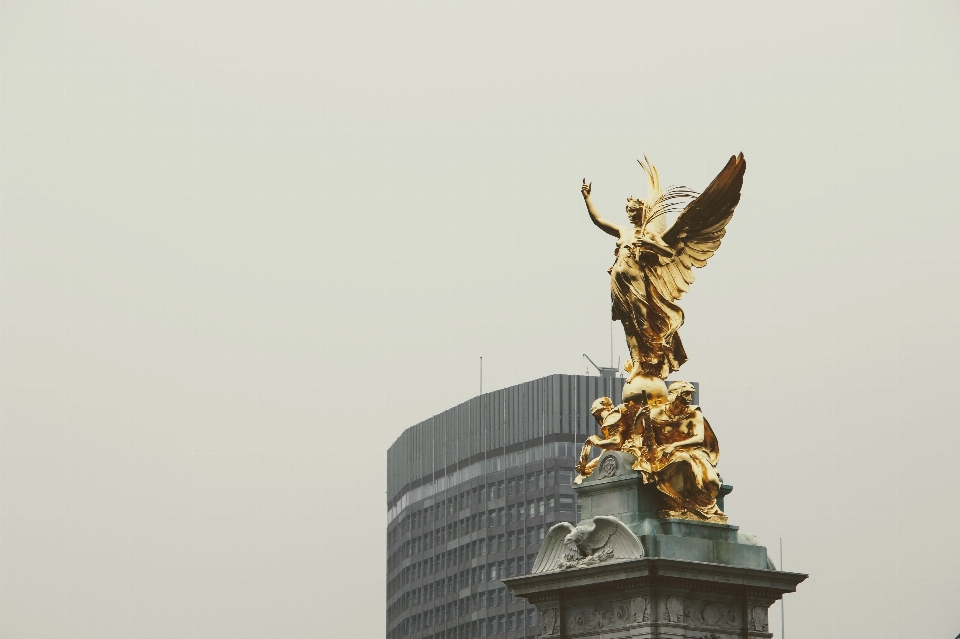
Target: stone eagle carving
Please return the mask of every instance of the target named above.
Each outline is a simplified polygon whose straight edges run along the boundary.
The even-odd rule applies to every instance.
[[[613,561],[642,558],[645,552],[639,540],[617,517],[599,516],[584,521],[576,526],[566,522],[558,523],[549,530],[535,562],[532,572],[537,573],[588,567],[607,561]]]

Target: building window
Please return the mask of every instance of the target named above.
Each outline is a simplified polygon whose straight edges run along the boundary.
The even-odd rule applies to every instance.
[[[554,486],[555,484],[555,471],[551,469],[551,470],[547,471],[547,486]]]
[[[572,485],[572,470],[564,470],[560,469],[558,475],[558,480],[560,485],[564,487],[568,487]]]
[[[537,502],[537,508],[540,515],[544,515],[544,500],[542,499],[538,499]]]
[[[538,538],[540,542],[543,542],[544,538],[544,528],[541,524],[541,526],[537,526],[537,530]]]
[[[515,480],[511,479],[508,483],[508,493],[507,491],[508,496],[513,496],[516,492],[516,484]]]
[[[539,470],[536,474],[537,486],[538,489],[542,489],[544,486],[544,481],[543,472]]]
[[[501,534],[497,536],[498,542],[498,552],[502,552],[506,550],[505,541],[505,534]]]
[[[524,574],[524,558],[525,557],[521,556],[517,559],[517,573],[520,574]]]
[[[508,521],[513,523],[516,519],[516,509],[515,505],[510,505],[508,508]]]
[[[564,513],[573,513],[573,497],[569,495],[561,495],[559,498],[559,512]]]
[[[509,532],[507,535],[508,545],[508,549],[513,550],[516,546],[515,532]]]
[[[547,514],[553,514],[555,511],[555,498],[550,496],[547,500],[547,504],[546,508]]]

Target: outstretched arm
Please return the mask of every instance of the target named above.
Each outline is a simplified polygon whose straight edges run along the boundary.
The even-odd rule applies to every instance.
[[[584,178],[581,190],[589,214],[595,225],[605,232],[615,237],[619,238],[621,234],[621,229],[612,223],[607,221],[600,217],[594,206],[590,197],[592,183],[588,184]]]

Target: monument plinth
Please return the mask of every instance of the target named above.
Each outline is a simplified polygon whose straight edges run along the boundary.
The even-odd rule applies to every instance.
[[[581,497],[583,517],[576,527],[561,523],[551,529],[542,545],[530,575],[503,580],[517,595],[536,605],[543,619],[542,637],[731,639],[735,637],[769,638],[768,610],[784,593],[793,592],[807,575],[778,571],[764,548],[751,536],[740,533],[737,526],[680,519],[660,519],[655,516],[663,502],[655,485],[643,483],[642,473],[631,468],[631,455],[618,451],[604,451],[595,472],[574,488]]]
[[[730,639],[737,637],[770,637],[768,608],[785,593],[794,591],[807,575],[779,571],[754,536],[741,534],[724,513],[724,496],[730,492],[717,471],[720,454],[718,439],[700,407],[692,404],[695,388],[685,380],[667,384],[664,380],[688,359],[677,330],[684,322],[684,311],[676,304],[694,281],[694,268],[703,268],[719,247],[740,198],[746,164],[742,155],[734,156],[701,194],[681,186],[661,189],[658,171],[649,161],[640,162],[650,183],[646,199],[627,198],[626,210],[630,225],[619,225],[602,218],[591,200],[592,184],[584,180],[580,190],[593,224],[617,239],[614,264],[609,268],[612,318],[622,323],[630,354],[622,404],[614,406],[609,397],[597,398],[591,409],[600,432],[585,439],[573,486],[583,500],[579,524],[560,523],[549,529],[529,576],[503,580],[514,592],[537,606],[543,617],[542,637]],[[668,229],[664,220],[676,213],[676,222]],[[603,452],[591,460],[595,448]]]

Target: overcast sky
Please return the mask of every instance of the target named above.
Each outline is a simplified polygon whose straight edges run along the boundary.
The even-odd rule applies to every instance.
[[[385,633],[385,450],[405,428],[477,394],[481,355],[486,391],[557,373],[585,373],[582,353],[610,360],[609,268],[615,243],[587,218],[578,187],[586,177],[602,214],[621,224],[625,197],[645,195],[644,175],[634,160],[646,153],[664,181],[701,190],[735,152],[748,159],[742,199],[721,248],[682,303],[688,319],[681,332],[690,360],[675,377],[701,382],[701,404],[722,444],[721,474],[736,490],[726,501],[731,522],[775,548],[783,537],[785,569],[812,575],[785,604],[791,638],[952,638],[960,631],[957,384],[960,317],[955,188],[960,167],[960,2],[947,2],[66,2],[0,2],[0,598],[0,634],[6,639],[377,637]],[[627,353],[617,324],[613,360]],[[779,610],[772,610],[771,629],[779,637]]]

